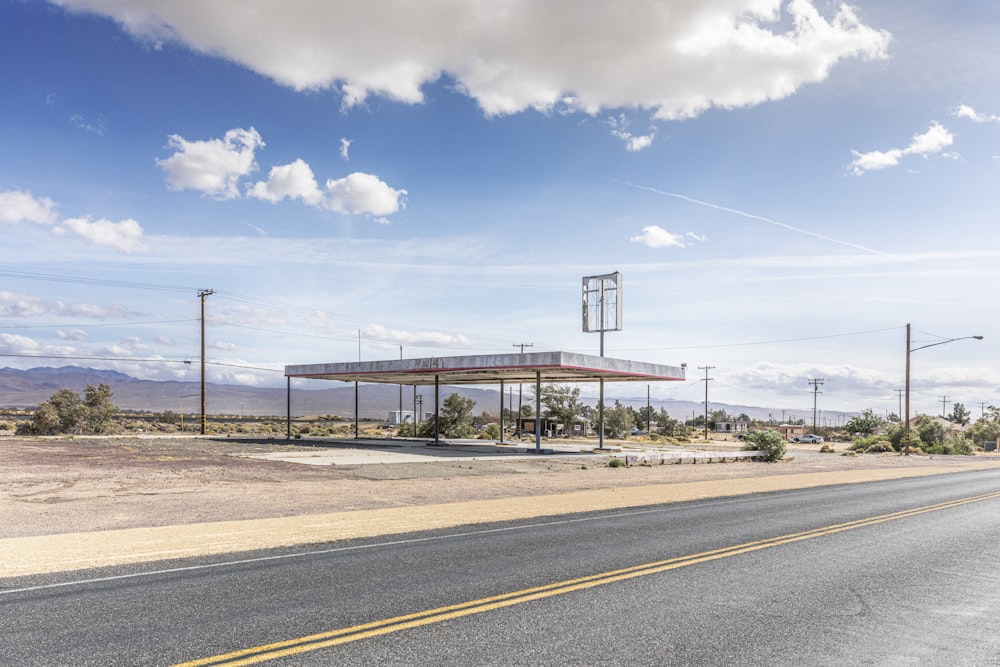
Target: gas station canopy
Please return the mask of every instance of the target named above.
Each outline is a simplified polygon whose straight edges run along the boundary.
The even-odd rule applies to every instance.
[[[543,352],[482,355],[296,365],[285,366],[285,375],[290,378],[303,378],[406,385],[461,384],[481,384],[549,382],[582,383],[603,381],[608,382],[635,382],[680,381],[685,379],[685,368],[566,352]]]

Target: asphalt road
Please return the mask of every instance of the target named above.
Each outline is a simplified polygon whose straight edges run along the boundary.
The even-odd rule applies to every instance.
[[[1000,665],[1000,472],[989,471],[777,493],[470,528],[244,555],[0,581],[0,665],[157,665],[190,664],[361,665],[373,664],[536,665]]]

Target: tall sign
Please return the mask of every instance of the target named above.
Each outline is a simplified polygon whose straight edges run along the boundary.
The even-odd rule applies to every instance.
[[[604,357],[604,332],[609,331],[620,331],[622,327],[622,311],[621,304],[622,276],[619,271],[614,273],[584,277],[582,281],[582,304],[583,332],[600,332],[600,356]],[[604,450],[604,382],[603,377],[600,381],[600,390],[598,411],[599,419],[599,449]]]

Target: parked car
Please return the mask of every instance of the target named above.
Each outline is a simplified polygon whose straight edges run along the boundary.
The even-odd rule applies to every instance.
[[[820,443],[824,442],[823,437],[813,434],[805,434],[803,435],[792,437],[792,441],[796,443]]]

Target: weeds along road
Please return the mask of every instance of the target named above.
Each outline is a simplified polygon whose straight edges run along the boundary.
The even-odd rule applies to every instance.
[[[0,589],[0,664],[73,665],[585,664],[768,665],[923,664],[986,665],[1000,656],[1000,583],[995,548],[1000,522],[1000,471],[981,471],[866,484],[856,484],[464,528],[282,550],[4,580]]]

